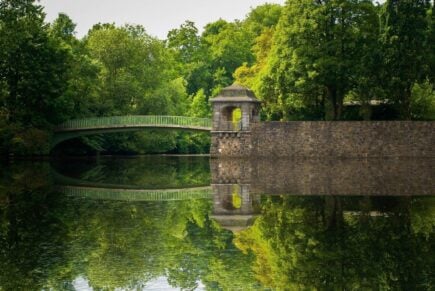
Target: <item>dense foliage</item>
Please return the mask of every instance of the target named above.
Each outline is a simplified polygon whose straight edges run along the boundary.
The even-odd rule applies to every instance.
[[[216,95],[220,89],[235,82],[251,87],[263,102],[263,118],[269,120],[407,119],[435,120],[434,76],[435,63],[433,2],[426,0],[387,0],[381,5],[369,0],[288,0],[285,5],[265,4],[252,9],[245,19],[229,22],[221,19],[206,25],[201,33],[192,21],[187,21],[169,32],[166,40],[160,40],[147,34],[144,27],[131,25],[97,24],[81,39],[76,38],[74,21],[62,13],[52,24],[45,23],[43,8],[33,0],[0,0],[0,154],[43,154],[48,153],[52,129],[64,120],[83,117],[142,114],[210,116],[209,98]],[[116,153],[163,153],[207,152],[210,138],[206,135],[165,131],[144,131],[135,133],[94,136],[70,142],[70,153],[97,151]]]

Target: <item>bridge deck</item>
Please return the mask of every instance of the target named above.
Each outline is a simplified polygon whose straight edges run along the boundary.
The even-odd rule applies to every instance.
[[[51,146],[53,147],[63,141],[81,136],[94,134],[137,130],[145,128],[154,128],[204,131],[211,132],[212,123],[211,119],[205,118],[188,117],[180,116],[172,116],[132,115],[130,116],[96,117],[72,120],[66,122],[55,128],[53,141]]]
[[[154,127],[179,128],[203,130],[206,131],[211,131],[211,120],[207,118],[202,118],[178,116],[161,116],[141,115],[135,116],[130,116],[97,117],[71,120],[59,125],[54,131],[58,133],[76,131],[82,131],[100,129],[127,128]]]

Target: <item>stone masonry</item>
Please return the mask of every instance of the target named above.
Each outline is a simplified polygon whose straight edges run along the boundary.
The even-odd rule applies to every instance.
[[[240,156],[287,157],[326,158],[331,157],[354,158],[370,158],[374,157],[391,158],[418,157],[435,158],[435,122],[401,121],[353,121],[345,122],[333,121],[329,122],[321,121],[299,121],[297,122],[266,122],[254,124],[251,129],[251,151],[244,155],[237,152],[231,153],[225,152],[229,155]],[[250,145],[242,145],[246,148]]]

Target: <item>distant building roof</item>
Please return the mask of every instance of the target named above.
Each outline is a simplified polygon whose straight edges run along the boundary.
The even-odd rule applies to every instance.
[[[389,104],[390,102],[390,100],[386,99],[384,100],[371,100],[367,103],[371,106],[377,106],[385,104]],[[360,106],[364,104],[362,103],[364,102],[360,101],[350,100],[352,101],[347,101],[343,102],[343,105],[346,106]]]

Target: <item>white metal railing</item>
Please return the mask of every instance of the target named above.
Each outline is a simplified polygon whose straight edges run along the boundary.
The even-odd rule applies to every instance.
[[[56,129],[56,131],[62,131],[88,129],[110,127],[129,127],[140,126],[179,127],[194,128],[211,129],[211,120],[207,118],[202,118],[178,116],[166,116],[144,115],[133,115],[129,116],[98,117],[71,120],[59,125]]]

